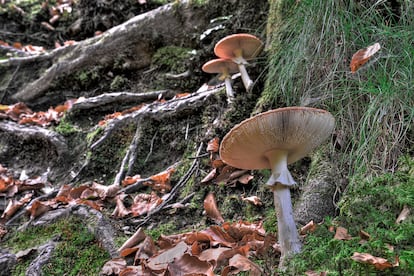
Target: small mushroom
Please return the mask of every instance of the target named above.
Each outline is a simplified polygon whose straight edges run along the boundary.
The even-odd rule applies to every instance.
[[[220,157],[226,164],[243,169],[271,169],[272,173],[266,184],[274,192],[274,201],[278,223],[278,237],[281,248],[281,267],[283,267],[283,259],[301,251],[301,244],[293,216],[289,187],[296,183],[286,166],[302,158],[319,145],[331,135],[334,127],[334,118],[328,111],[307,107],[286,107],[264,112],[246,120],[237,125],[224,137],[220,147]]]
[[[263,44],[260,39],[253,35],[241,33],[242,34],[236,34],[230,35],[221,39],[215,46],[214,51],[217,56],[221,58],[233,60],[238,66],[242,79],[244,85],[247,91],[251,90],[253,83],[248,74],[244,65],[248,64],[247,60],[253,59],[259,54],[262,49]]]
[[[220,74],[219,77],[220,80],[224,80],[226,88],[227,99],[230,104],[233,101],[234,97],[234,92],[232,88],[231,81],[231,76],[230,74],[238,72],[238,65],[231,60],[227,59],[214,59],[210,61],[209,61],[202,66],[202,70],[205,72],[210,73],[216,73]]]

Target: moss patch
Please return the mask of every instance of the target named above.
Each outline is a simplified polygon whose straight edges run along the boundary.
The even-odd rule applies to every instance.
[[[43,267],[43,273],[50,275],[97,275],[104,263],[109,258],[109,254],[98,244],[93,234],[88,231],[87,227],[80,219],[71,217],[69,218],[60,220],[50,225],[39,227],[31,227],[24,231],[16,232],[8,235],[5,241],[2,241],[2,246],[11,248],[14,253],[32,247],[38,246],[45,243],[52,238],[58,240],[58,244],[49,263]],[[18,264],[12,275],[24,275],[24,272],[35,256],[31,259]]]

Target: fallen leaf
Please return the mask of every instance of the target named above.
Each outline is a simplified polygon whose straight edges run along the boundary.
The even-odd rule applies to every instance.
[[[33,203],[30,207],[26,208],[30,215],[30,219],[33,219],[38,217],[50,210],[51,208],[49,205],[44,202],[42,202],[38,200],[37,200],[33,202]]]
[[[239,254],[235,254],[229,261],[229,265],[223,269],[223,271],[221,275],[224,276],[231,274],[237,274],[240,272],[245,271],[249,271],[249,275],[253,276],[257,276],[262,275],[262,272],[259,266],[251,261],[246,257]]]
[[[353,74],[372,57],[375,53],[379,51],[381,47],[379,43],[375,43],[375,44],[369,46],[363,49],[358,50],[352,57],[350,65],[351,71]]]
[[[364,243],[370,239],[370,234],[362,230],[359,231],[359,235],[361,239],[361,241],[359,242],[360,244]]]
[[[317,225],[315,224],[313,220],[312,220],[300,229],[300,235],[305,235],[309,233],[313,233],[316,229]]]
[[[163,200],[159,197],[153,192],[150,193],[152,194],[139,194],[134,197],[134,202],[131,206],[130,209],[132,216],[139,216],[145,214],[149,212],[159,205]]]
[[[101,270],[100,275],[119,275],[122,270],[126,268],[127,264],[125,259],[123,258],[115,258],[110,260],[105,263]]]
[[[214,276],[213,266],[207,261],[203,261],[199,259],[195,256],[191,256],[190,254],[186,253],[179,257],[174,260],[174,261],[169,263],[167,269],[168,275],[199,275]]]
[[[116,202],[116,206],[114,210],[111,215],[115,217],[116,218],[122,218],[127,216],[132,212],[126,208],[123,202],[123,195],[119,195],[115,197]]]
[[[250,203],[257,206],[261,206],[262,204],[262,203],[259,197],[255,196],[251,196],[249,197],[242,197],[242,200],[246,202]]]
[[[158,255],[153,257],[149,259],[147,263],[147,267],[156,272],[159,271],[165,271],[170,263],[171,263],[175,260],[181,258],[186,252],[190,250],[188,246],[185,242],[182,241],[178,243],[178,244],[171,248],[164,251]]]
[[[140,180],[142,180],[142,179],[140,175],[137,175],[133,176],[126,176],[122,182],[122,186],[128,186],[133,184]]]
[[[337,227],[336,232],[334,238],[334,239],[341,240],[348,240],[352,239],[352,236],[349,235],[347,229],[343,227]]]
[[[219,211],[217,206],[215,197],[214,193],[209,193],[204,200],[204,208],[206,212],[207,216],[217,223],[220,224],[224,222],[224,219]]]
[[[366,253],[364,253],[354,252],[353,256],[350,258],[353,260],[362,263],[374,265],[375,268],[379,270],[384,270],[399,265],[397,261],[394,265],[386,259],[379,257],[375,257],[370,254]]]
[[[396,224],[400,224],[402,222],[409,216],[410,212],[410,210],[408,206],[406,205],[404,205],[403,209],[399,215],[396,220]]]
[[[220,138],[216,137],[212,139],[208,142],[207,147],[207,151],[210,152],[218,152],[219,148],[219,139]]]
[[[206,183],[214,179],[216,175],[217,169],[215,168],[209,172],[201,181],[201,183]]]
[[[146,235],[142,228],[140,227],[128,240],[124,242],[124,243],[118,250],[118,252],[122,251],[123,249],[128,248],[135,246],[145,239],[146,237]]]

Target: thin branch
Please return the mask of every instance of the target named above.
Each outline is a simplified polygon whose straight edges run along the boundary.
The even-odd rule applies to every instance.
[[[196,170],[197,167],[199,163],[198,159],[194,159],[194,160],[191,166],[186,173],[180,180],[173,188],[164,201],[154,209],[148,213],[146,217],[142,220],[136,221],[138,224],[137,226],[138,228],[144,225],[150,220],[153,215],[158,213],[159,212],[164,209],[164,208],[168,203],[174,199],[179,190],[185,185]],[[203,148],[203,143],[200,143],[196,156],[197,154],[198,156]]]

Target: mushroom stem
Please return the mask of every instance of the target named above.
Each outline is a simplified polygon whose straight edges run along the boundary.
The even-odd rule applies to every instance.
[[[301,251],[301,244],[293,217],[293,213],[291,201],[290,191],[289,187],[281,184],[277,184],[273,189],[274,197],[274,201],[278,224],[278,238],[281,248],[281,267],[283,267],[284,260],[289,257]]]
[[[274,194],[274,201],[278,224],[278,239],[281,246],[281,251],[282,255],[281,260],[281,268],[283,265],[283,261],[288,257],[301,251],[301,244],[294,219],[289,186],[296,184],[287,167],[287,160],[288,152],[284,150],[273,150],[265,154],[271,164],[272,174],[266,184],[266,185],[270,186]]]
[[[246,69],[245,64],[249,64],[248,63],[243,56],[242,49],[237,49],[234,51],[235,57],[235,58],[231,59],[238,65],[239,71],[240,71],[242,80],[246,90],[249,92],[251,90],[253,83],[248,74]]]
[[[241,77],[246,90],[249,92],[250,91],[251,91],[253,85],[253,81],[250,78],[247,72],[245,65],[242,63],[238,63],[238,67],[241,74]]]
[[[231,82],[231,78],[230,77],[226,77],[224,81],[225,81],[225,85],[226,89],[227,99],[228,103],[232,103],[234,99],[234,92],[232,88]]]
[[[266,185],[273,187],[277,183],[289,186],[297,184],[296,183],[289,171],[287,165],[287,160],[288,152],[284,150],[280,150],[276,149],[268,152],[265,154],[271,166],[272,172],[271,176],[267,182]]]

